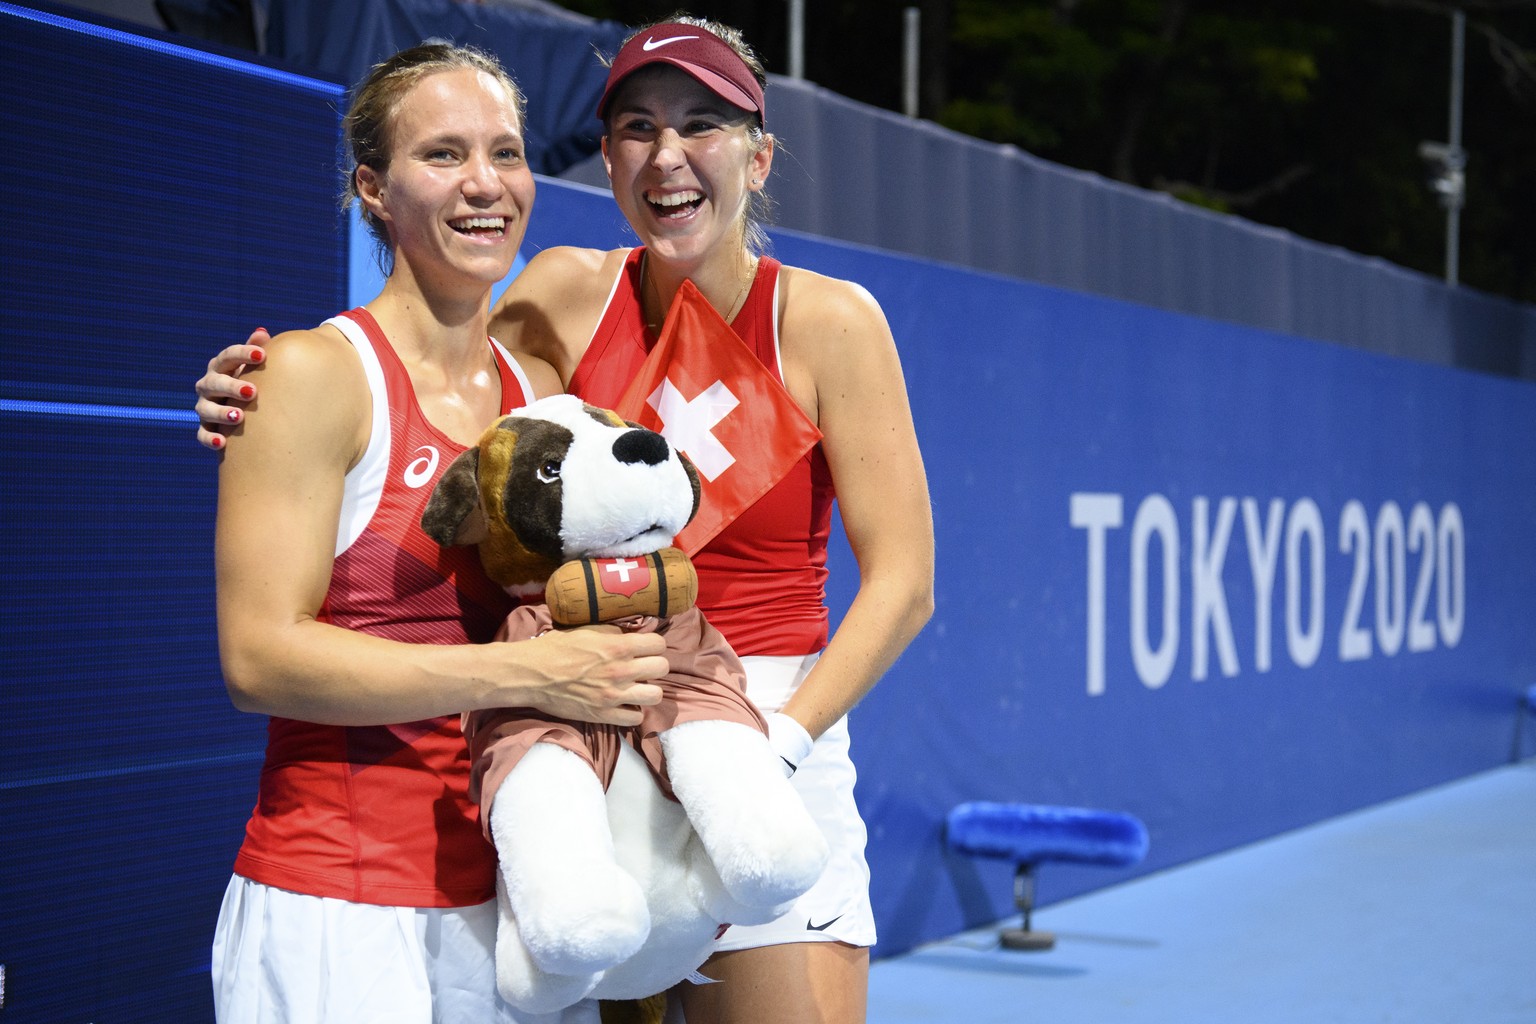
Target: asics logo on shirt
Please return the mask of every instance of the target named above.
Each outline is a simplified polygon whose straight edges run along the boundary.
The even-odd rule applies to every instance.
[[[408,464],[403,473],[403,481],[409,488],[418,489],[430,482],[439,464],[440,454],[435,447],[429,445],[420,447],[416,451],[425,453]]]
[[[670,37],[658,40],[653,37],[646,40],[642,45],[642,51],[649,52],[674,42],[690,39],[697,39],[701,37],[695,35],[686,35],[680,36]]]

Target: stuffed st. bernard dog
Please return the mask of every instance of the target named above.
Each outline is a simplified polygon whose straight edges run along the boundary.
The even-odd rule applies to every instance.
[[[532,638],[556,626],[602,621],[666,636],[671,672],[659,681],[665,696],[638,727],[621,728],[560,720],[525,707],[466,714],[477,798],[499,856],[497,982],[507,1002],[530,1012],[549,1012],[588,997],[632,1000],[663,991],[698,969],[723,925],[764,922],[816,882],[828,849],[770,746],[763,717],[745,697],[742,665],[723,639],[693,606],[698,584],[686,555],[668,544],[697,511],[700,485],[693,467],[659,435],[564,395],[543,399],[500,419],[444,472],[422,517],[424,530],[441,544],[476,544],[489,577],[518,596],[544,595],[546,604],[517,607],[502,632],[503,639]]]

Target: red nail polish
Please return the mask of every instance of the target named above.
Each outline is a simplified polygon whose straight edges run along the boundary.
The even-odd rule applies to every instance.
[[[254,387],[248,384],[241,386],[239,393],[241,398],[248,400],[254,397],[255,393]]]
[[[211,444],[216,449],[220,449],[225,445],[225,440],[222,435],[214,435],[211,440]]]
[[[256,349],[252,353],[250,359],[251,363],[259,363],[264,361],[265,355],[264,350]]]
[[[241,417],[240,411],[236,409],[229,409],[226,415],[229,422],[234,423],[238,422]]]

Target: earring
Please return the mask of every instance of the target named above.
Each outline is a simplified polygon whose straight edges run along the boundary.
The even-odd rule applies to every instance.
[[[751,184],[754,186],[761,185],[761,180],[757,178],[751,179]]]

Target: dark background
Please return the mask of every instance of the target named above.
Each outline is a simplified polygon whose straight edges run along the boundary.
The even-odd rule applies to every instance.
[[[1445,270],[1446,220],[1418,145],[1448,140],[1453,5],[1425,0],[911,0],[923,17],[919,115],[983,139],[1011,144],[1046,158],[1438,276]],[[1466,204],[1461,217],[1459,275],[1461,284],[1536,303],[1536,57],[1536,1],[1487,0],[1458,5],[1466,12],[1463,145],[1467,151]],[[901,109],[901,0],[818,0],[806,4],[805,73],[808,80],[857,100],[894,110]],[[713,0],[687,7],[743,29],[772,72],[788,73],[788,3]],[[665,0],[569,0],[564,7],[636,25],[667,16],[681,5]]]

